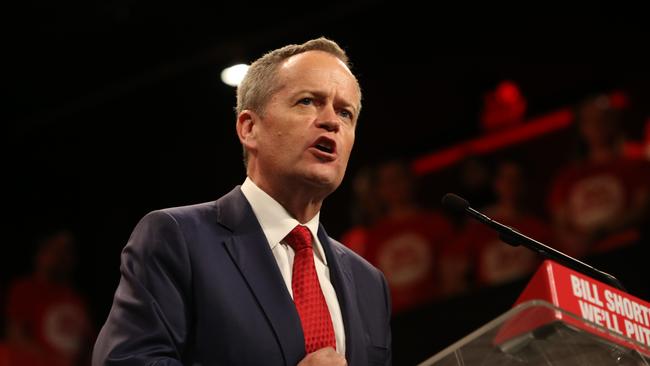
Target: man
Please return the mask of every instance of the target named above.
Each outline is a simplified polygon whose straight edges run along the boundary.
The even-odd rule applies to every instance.
[[[569,254],[580,257],[604,254],[638,245],[641,235],[641,227],[650,209],[650,192],[648,184],[650,180],[650,165],[647,161],[630,159],[623,154],[622,145],[624,136],[620,126],[624,124],[620,110],[614,109],[608,96],[590,97],[579,105],[577,112],[579,132],[586,149],[584,158],[561,168],[552,182],[549,198],[549,207],[557,230],[560,243]],[[609,262],[612,257],[606,254],[606,258]]]
[[[443,264],[440,260],[441,253],[452,236],[452,226],[444,216],[437,212],[422,208],[418,204],[415,178],[407,164],[399,160],[392,160],[381,163],[377,168],[376,181],[377,200],[386,208],[383,216],[377,219],[369,231],[367,249],[364,253],[364,258],[384,272],[390,288],[392,301],[392,312],[396,314],[405,312],[432,302],[441,298],[441,268]]]
[[[381,273],[358,256],[328,236],[318,221],[321,202],[341,184],[354,139],[356,124],[361,106],[360,87],[347,65],[347,57],[335,42],[321,38],[298,45],[291,45],[268,53],[253,64],[238,90],[237,132],[243,147],[248,176],[243,184],[216,201],[192,206],[168,209],[150,213],[138,224],[123,252],[121,269],[122,275],[111,311],[94,347],[93,365],[337,365],[390,365],[390,302],[386,283]]]
[[[37,241],[37,250],[34,257],[34,271],[29,276],[12,281],[7,302],[7,324],[6,335],[8,358],[16,365],[42,365],[69,366],[87,363],[93,335],[86,303],[73,287],[72,275],[76,264],[75,238],[72,232],[59,227],[45,231]]]
[[[468,287],[473,288],[489,286],[497,286],[519,280],[535,271],[540,262],[540,256],[527,248],[520,246],[514,247],[503,242],[494,230],[474,220],[467,220],[457,235],[457,240],[446,248],[441,262],[445,263],[444,282],[450,294],[461,292]],[[497,163],[492,184],[495,197],[494,202],[481,210],[489,216],[497,220],[545,243],[555,243],[550,226],[526,207],[527,179],[522,164],[511,160],[504,160]]]

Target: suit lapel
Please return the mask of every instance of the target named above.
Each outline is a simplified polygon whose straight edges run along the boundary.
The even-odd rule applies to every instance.
[[[305,356],[304,340],[299,317],[266,238],[249,204],[237,186],[233,191],[220,199],[218,203],[218,219],[220,223],[230,229],[233,233],[232,237],[225,242],[225,247],[245,279],[272,327],[282,350],[287,365],[295,365]]]
[[[367,337],[363,330],[358,309],[355,286],[349,264],[347,260],[347,254],[333,245],[329,237],[321,224],[318,232],[318,236],[326,255],[330,275],[330,279],[337,295],[343,319],[346,338],[346,358],[349,365],[361,365],[368,364],[365,355],[365,350],[361,345],[366,343],[362,341]]]

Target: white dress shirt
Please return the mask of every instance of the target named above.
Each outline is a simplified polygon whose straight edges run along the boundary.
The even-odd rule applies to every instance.
[[[294,250],[282,240],[300,223],[287,212],[285,208],[269,195],[257,186],[248,176],[241,187],[242,192],[250,204],[254,213],[260,224],[270,246],[290,295],[293,299],[292,282],[292,273],[294,257]],[[337,352],[345,356],[345,332],[340,307],[336,293],[331,283],[329,271],[324,251],[317,235],[319,224],[319,212],[311,220],[304,224],[312,234],[313,244],[314,260],[317,274],[331,317],[335,334]]]

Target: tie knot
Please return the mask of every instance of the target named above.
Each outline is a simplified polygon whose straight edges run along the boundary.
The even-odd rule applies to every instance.
[[[308,248],[311,249],[312,245],[312,239],[311,234],[309,230],[306,226],[298,225],[285,237],[284,241],[293,248],[296,252],[302,249]]]

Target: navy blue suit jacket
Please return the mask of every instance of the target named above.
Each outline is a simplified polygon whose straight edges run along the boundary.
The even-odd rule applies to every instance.
[[[299,317],[265,236],[248,202],[238,187],[217,201],[190,206],[155,211],[145,216],[135,228],[122,254],[121,278],[109,316],[98,337],[93,353],[93,365],[289,365],[293,366],[305,357],[305,346]],[[389,365],[391,360],[390,303],[387,284],[382,274],[360,257],[328,236],[321,225],[317,234],[326,254],[331,280],[341,306],[346,338],[346,358],[350,366],[375,365]]]

